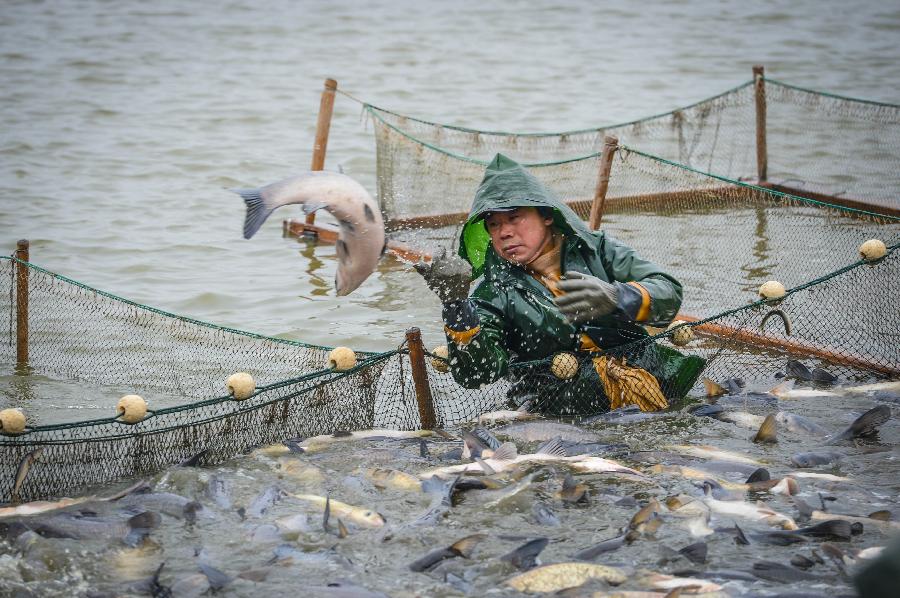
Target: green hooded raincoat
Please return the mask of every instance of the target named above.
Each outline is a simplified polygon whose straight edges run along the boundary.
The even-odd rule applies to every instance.
[[[589,356],[583,353],[579,373],[573,380],[563,381],[551,374],[546,361],[512,368],[509,364],[543,360],[560,351],[579,352],[581,335],[585,333],[604,351],[649,337],[642,324],[665,326],[674,318],[681,304],[682,290],[680,283],[656,265],[640,258],[635,251],[600,231],[591,231],[572,209],[554,197],[535,177],[514,161],[499,153],[487,168],[461,235],[459,255],[472,265],[474,278],[484,276],[470,296],[480,321],[480,328],[467,344],[456,343],[448,332],[451,370],[455,380],[465,388],[476,388],[507,376],[513,384],[508,396],[512,407],[530,400],[530,409],[556,415],[594,413],[610,409],[601,384]],[[637,281],[650,295],[649,316],[639,324],[623,309],[576,329],[555,306],[552,293],[523,268],[500,257],[493,249],[482,216],[491,210],[527,206],[552,208],[555,227],[565,235],[561,253],[561,272],[575,270],[612,282]],[[638,354],[630,353],[628,363],[642,367],[656,376],[668,400],[682,396],[690,389],[702,368],[703,361],[653,343],[638,343]]]

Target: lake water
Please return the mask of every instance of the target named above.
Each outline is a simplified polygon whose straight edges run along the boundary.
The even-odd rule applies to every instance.
[[[658,3],[452,2],[234,2],[221,3],[76,1],[66,2],[5,2],[0,9],[0,245],[11,253],[18,238],[30,239],[32,261],[50,270],[136,301],[216,324],[314,343],[377,351],[397,347],[409,325],[420,326],[429,347],[442,342],[439,302],[407,264],[387,257],[373,276],[349,297],[334,294],[335,248],[281,236],[281,219],[301,214],[291,207],[278,212],[250,242],[241,238],[244,204],[228,188],[261,185],[309,168],[322,81],[334,77],[340,88],[376,105],[430,120],[496,130],[555,131],[626,121],[697,101],[750,79],[752,64],[764,64],[773,78],[816,89],[895,103],[900,96],[900,7],[878,2],[672,2]],[[678,476],[658,476],[654,487],[595,474],[580,476],[594,495],[590,506],[561,504],[554,496],[567,469],[551,466],[534,469],[535,485],[504,503],[486,507],[491,490],[465,496],[440,526],[402,532],[385,544],[377,531],[356,529],[342,542],[320,530],[321,511],[286,499],[264,518],[243,522],[231,509],[212,508],[214,516],[193,527],[167,516],[149,544],[134,552],[107,538],[0,552],[0,590],[11,579],[42,595],[124,590],[126,582],[149,575],[165,560],[165,584],[196,574],[195,551],[204,546],[210,562],[230,573],[264,565],[284,538],[257,529],[279,517],[306,511],[312,524],[292,545],[311,554],[309,562],[276,565],[264,586],[243,579],[229,587],[230,596],[296,592],[298,575],[310,586],[343,579],[397,595],[514,594],[497,588],[513,572],[494,558],[520,544],[499,536],[551,537],[544,561],[566,561],[575,551],[616,535],[638,507],[613,504],[622,496],[645,500],[698,489]],[[390,466],[415,474],[438,464],[418,457],[419,446],[380,441],[372,445],[347,444],[315,456],[254,454],[209,469],[172,469],[153,479],[159,489],[202,498],[213,474],[230,482],[234,507],[245,506],[273,483],[293,493],[313,493],[382,511],[391,523],[409,522],[429,506],[428,496],[374,487],[362,470]],[[802,498],[818,506],[819,496],[834,496],[832,512],[859,515],[885,508],[897,515],[897,417],[882,429],[882,445],[843,446],[844,461],[819,471],[851,477],[852,482],[802,481]],[[819,439],[785,433],[779,446],[758,446],[749,441],[752,430],[680,415],[635,426],[597,425],[602,440],[628,443],[632,450],[696,440],[754,456],[779,476],[791,470],[789,455],[819,446]],[[338,95],[326,162],[375,189],[375,146],[358,104]],[[66,401],[90,403],[83,386],[0,371],[4,404],[48,399],[46,420],[60,421]],[[657,538],[643,539],[602,563],[675,571],[685,560],[660,565],[667,551],[697,541],[669,514]],[[811,547],[736,546],[728,531],[709,537],[711,568],[746,568],[752,560],[781,560]],[[475,565],[459,559],[429,576],[410,572],[406,566],[427,551],[485,530],[491,534]],[[806,399],[785,406],[836,430],[876,403],[870,396]],[[847,588],[830,569],[828,580],[784,586],[730,583],[731,592]],[[560,514],[561,528],[543,528],[531,518],[534,503],[545,503]],[[884,545],[889,534],[873,523],[850,547]],[[796,513],[788,497],[747,495],[765,500],[776,510]],[[772,405],[735,404],[761,415]],[[732,527],[730,516],[713,518],[713,527]],[[766,525],[741,522],[746,531],[764,532]],[[632,455],[622,459],[637,468],[647,465]],[[451,446],[434,443],[434,455]]]

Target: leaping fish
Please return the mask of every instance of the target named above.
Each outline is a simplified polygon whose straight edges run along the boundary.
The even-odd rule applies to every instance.
[[[231,189],[243,197],[247,210],[243,233],[246,239],[251,238],[275,209],[288,204],[300,204],[306,214],[324,208],[338,220],[340,226],[339,237],[336,245],[339,262],[335,282],[337,296],[346,295],[359,287],[374,270],[386,247],[383,219],[379,207],[363,186],[348,176],[337,173],[321,171],[312,171],[257,188]]]

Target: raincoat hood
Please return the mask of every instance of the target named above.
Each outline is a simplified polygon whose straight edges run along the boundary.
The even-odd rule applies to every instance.
[[[548,207],[553,209],[554,225],[568,236],[574,236],[590,243],[593,237],[590,230],[581,218],[570,208],[561,201],[533,175],[517,162],[501,154],[497,154],[486,168],[484,177],[475,195],[470,213],[461,233],[459,255],[472,265],[474,279],[484,274],[486,261],[489,253],[493,253],[490,236],[484,225],[483,215],[492,210],[507,210],[520,207]]]

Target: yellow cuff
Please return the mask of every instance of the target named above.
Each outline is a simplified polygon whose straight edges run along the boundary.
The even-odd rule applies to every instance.
[[[626,284],[628,284],[639,290],[642,296],[642,303],[636,315],[635,321],[639,322],[647,320],[650,314],[650,308],[651,298],[649,293],[643,286],[636,282],[631,281]]]
[[[480,330],[480,326],[477,326],[471,329],[463,331],[455,331],[446,326],[444,329],[448,339],[449,339],[458,345],[467,345],[475,335],[477,335]]]

